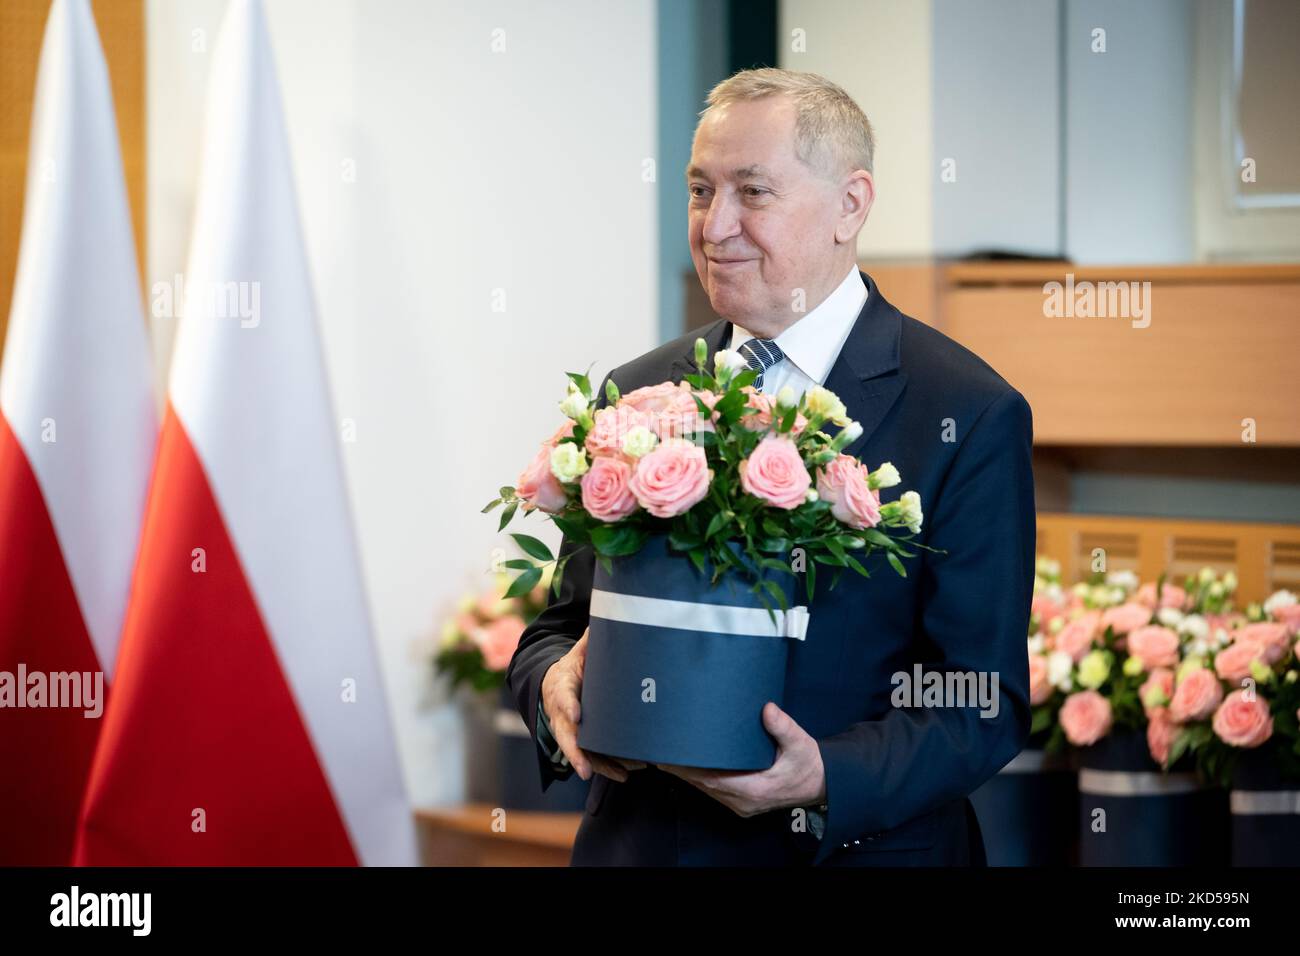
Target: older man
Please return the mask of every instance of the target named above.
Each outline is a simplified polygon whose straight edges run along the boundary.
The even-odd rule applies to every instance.
[[[806,641],[791,645],[783,709],[769,701],[761,716],[778,749],[773,766],[758,772],[715,771],[665,765],[648,767],[579,749],[577,739],[594,560],[588,548],[569,559],[560,594],[524,633],[506,680],[536,738],[543,786],[574,772],[594,780],[571,860],[575,864],[691,865],[979,865],[985,862],[981,837],[967,795],[1020,751],[1029,730],[1026,634],[1030,611],[1035,547],[1031,412],[1024,398],[975,354],[890,306],[874,282],[856,267],[856,239],[874,201],[872,127],[843,89],[816,75],[764,68],[736,74],[713,89],[696,132],[688,170],[689,240],[695,267],[719,320],[615,369],[610,376],[623,392],[685,375],[693,368],[692,343],[702,333],[711,353],[727,347],[744,353],[766,393],[824,385],[839,395],[863,433],[845,450],[873,466],[891,460],[927,508],[920,541],[931,547],[908,561],[906,579],[884,567],[869,579],[846,574],[833,591],[819,577]],[[997,690],[993,704],[892,698],[899,674],[912,675],[917,664],[927,672],[976,679]]]

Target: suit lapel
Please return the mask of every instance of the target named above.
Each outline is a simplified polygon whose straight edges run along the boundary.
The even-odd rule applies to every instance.
[[[907,376],[900,367],[901,314],[881,295],[871,276],[859,271],[869,292],[867,300],[829,373],[825,386],[844,402],[849,417],[862,426],[862,435],[844,450],[849,455],[857,456],[896,402],[906,386]],[[721,318],[700,331],[708,346],[708,366],[712,366],[713,356],[727,339],[731,323]],[[695,370],[693,337],[687,351],[672,363],[670,377],[675,383]],[[839,431],[838,426],[828,422],[823,429],[832,436]]]

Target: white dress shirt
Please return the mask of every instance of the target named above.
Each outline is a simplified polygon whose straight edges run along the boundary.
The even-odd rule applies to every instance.
[[[790,385],[798,398],[810,387],[824,384],[868,296],[868,291],[855,264],[837,288],[821,303],[773,339],[785,357],[763,373],[762,393],[774,395],[785,385]],[[727,347],[734,350],[753,334],[732,322],[731,344]]]

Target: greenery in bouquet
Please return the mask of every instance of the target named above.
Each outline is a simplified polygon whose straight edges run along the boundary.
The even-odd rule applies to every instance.
[[[508,595],[514,581],[506,572],[493,574],[491,585],[483,591],[466,593],[443,623],[434,660],[436,671],[450,678],[452,689],[465,684],[479,693],[494,690],[503,685],[506,671],[526,627],[545,607],[550,580],[547,568],[532,589]]]
[[[518,510],[546,512],[576,548],[557,559],[543,542],[530,535],[512,535],[529,557],[506,563],[519,573],[508,594],[522,593],[539,583],[544,565],[554,563],[552,586],[558,595],[566,563],[577,548],[590,547],[607,571],[613,558],[637,553],[651,535],[666,535],[670,550],[689,560],[714,583],[730,569],[739,573],[769,612],[789,604],[774,575],[803,573],[809,602],[814,592],[818,565],[827,566],[832,588],[846,569],[869,578],[866,556],[881,550],[897,574],[906,575],[902,558],[915,556],[912,547],[935,551],[915,541],[923,520],[920,496],[911,490],[886,503],[880,493],[901,483],[899,473],[888,461],[873,470],[842,451],[862,434],[836,394],[817,386],[798,396],[788,386],[772,397],[753,388],[756,375],[737,351],[719,350],[712,373],[706,369],[707,346],[702,338],[695,342],[696,371],[679,383],[665,382],[621,395],[614,381],[606,379],[603,408],[594,395],[587,374],[569,373],[569,391],[559,406],[567,418],[520,475],[514,487],[506,486],[482,511],[503,507],[499,528],[503,531]],[[834,436],[822,429],[830,424],[839,428]]]

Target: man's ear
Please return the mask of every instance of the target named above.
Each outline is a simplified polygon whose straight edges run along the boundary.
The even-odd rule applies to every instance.
[[[864,170],[857,170],[848,177],[840,193],[840,213],[836,227],[835,238],[837,242],[853,241],[864,224],[874,200],[874,183],[870,173]]]

